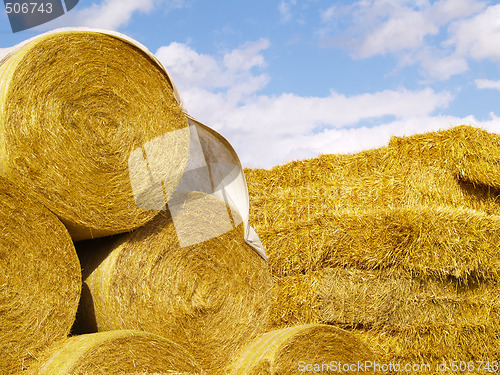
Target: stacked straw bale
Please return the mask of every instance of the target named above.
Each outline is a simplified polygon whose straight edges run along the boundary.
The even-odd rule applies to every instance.
[[[163,177],[165,198],[168,199],[179,182],[188,158],[189,148],[188,121],[176,97],[176,91],[165,70],[144,47],[124,37],[105,32],[64,29],[34,38],[14,48],[0,66],[0,77],[2,84],[0,91],[0,160],[3,167],[1,174],[45,205],[65,223],[75,241],[129,231],[153,219],[155,212],[142,209],[135,204],[129,173],[129,154],[150,141],[166,134],[175,134],[169,138],[168,167]]]
[[[259,169],[245,169],[248,183],[251,203],[251,216],[256,230],[294,223],[298,219],[312,221],[319,217],[344,210],[361,210],[384,207],[424,205],[447,205],[470,208],[496,215],[500,208],[500,187],[497,182],[500,175],[500,135],[488,133],[480,129],[467,126],[460,126],[449,130],[402,138],[392,138],[389,146],[347,155],[322,155],[317,158],[301,161],[296,161],[267,170]]]
[[[60,341],[47,348],[37,361],[29,370],[28,375],[88,375],[157,374],[178,374],[195,375],[204,373],[201,368],[187,351],[179,345],[173,342],[156,335],[140,331],[113,331],[75,336]]]
[[[498,295],[500,279],[500,136],[466,125],[444,131],[391,139],[389,146],[350,155],[323,155],[319,158],[286,164],[269,170],[246,170],[251,200],[251,220],[268,252],[276,296],[270,315],[270,327],[275,328],[312,323],[326,323],[350,329],[369,344],[384,361],[403,362],[407,361],[480,360],[489,361],[499,358],[500,307]]]
[[[159,214],[154,220],[130,234],[122,235],[111,239],[84,241],[78,247],[84,274],[84,289],[82,307],[78,318],[80,331],[102,331],[118,329],[137,329],[151,332],[176,341],[187,348],[204,369],[218,373],[227,363],[232,353],[245,341],[262,332],[267,324],[271,281],[266,262],[244,242],[242,224],[221,235],[206,241],[185,247],[179,245],[177,233],[187,230],[193,238],[206,238],[207,234],[220,232],[221,217],[228,215],[229,206],[214,196],[193,192],[188,194],[183,209],[174,222],[167,212]]]
[[[339,268],[325,268],[319,272],[312,272],[306,275],[296,275],[279,278],[276,286],[277,302],[273,309],[273,314],[272,319],[276,325],[292,325],[310,323],[318,321],[348,328],[383,328],[400,329],[410,326],[440,324],[451,324],[487,326],[493,329],[500,328],[500,282],[480,283],[474,280],[464,284],[461,279],[450,276],[446,278],[426,278],[412,277],[406,273],[393,269],[381,271]]]
[[[44,207],[30,198],[3,179],[0,179],[0,351],[0,373],[5,374],[13,374],[21,371],[32,362],[46,346],[68,335],[75,318],[81,289],[81,276],[80,267],[74,246],[66,229],[59,219]]]
[[[258,337],[244,347],[236,357],[230,368],[230,375],[271,375],[275,374],[290,375],[305,372],[312,372],[316,374],[349,373],[359,374],[364,373],[373,374],[372,368],[365,368],[365,363],[374,363],[375,357],[371,350],[359,339],[352,334],[341,329],[327,325],[317,324],[309,324],[270,331]]]
[[[294,224],[279,226],[260,231],[260,236],[270,255],[270,264],[273,274],[277,276],[300,274],[333,266],[354,267],[362,269],[381,269],[397,267],[422,276],[454,276],[466,280],[470,278],[496,279],[500,277],[500,216],[487,214],[481,211],[447,206],[427,206],[418,205],[411,207],[399,207],[391,209],[354,210],[345,210],[310,221],[298,219]]]

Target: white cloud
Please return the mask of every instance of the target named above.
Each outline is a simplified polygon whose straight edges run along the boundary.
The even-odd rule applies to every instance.
[[[416,48],[422,45],[424,37],[429,34],[435,34],[437,30],[436,26],[425,14],[421,7],[428,7],[427,1],[419,2],[404,0],[361,0],[347,6],[334,6],[322,12],[321,18],[325,24],[321,34],[326,44],[331,44],[335,46],[344,46],[350,48],[352,54],[360,59],[380,54]],[[347,19],[347,27],[343,24],[331,30],[330,26],[341,21],[345,23]]]
[[[281,21],[283,22],[287,22],[291,21],[293,17],[292,12],[291,10],[292,6],[296,5],[296,0],[289,0],[291,1],[282,0],[279,5],[278,9],[281,17]]]
[[[67,13],[64,17],[60,17],[46,24],[41,28],[49,28],[69,26],[72,27],[89,27],[116,30],[128,24],[135,13],[149,13],[157,6],[161,4],[164,12],[170,9],[182,7],[187,0],[103,0],[96,2],[85,8],[81,9],[77,8]]]
[[[266,153],[262,159],[254,158],[251,153],[246,153],[246,161],[250,164],[247,166],[269,167],[292,160],[315,157],[321,154],[338,153],[353,153],[368,149],[386,146],[392,136],[407,136],[425,132],[442,130],[464,124],[482,128],[493,133],[500,133],[500,119],[491,114],[491,120],[480,122],[472,116],[462,118],[450,116],[434,116],[411,118],[389,122],[377,126],[337,129],[331,129],[319,134],[307,136],[301,136],[277,141],[276,148],[286,151],[285,155],[273,150],[265,152],[265,146],[260,149]]]
[[[228,103],[236,105],[249,96],[263,88],[268,82],[269,78],[267,74],[260,72],[266,65],[261,52],[269,47],[269,42],[266,38],[255,42],[247,43],[217,59],[211,56],[198,53],[185,44],[175,43],[162,47],[155,54],[168,69],[178,87],[182,89],[181,94],[187,103],[191,102],[191,97],[197,98],[193,102],[208,105],[208,97],[215,91]],[[207,100],[204,100],[198,96],[206,96]]]
[[[455,75],[468,71],[469,67],[465,57],[455,54],[448,55],[440,53],[432,48],[423,48],[412,57],[414,58],[420,63],[424,70],[424,75],[436,80],[446,80]]]
[[[486,7],[486,3],[484,1],[470,0],[442,0],[434,3],[427,15],[432,18],[434,23],[438,25],[445,25],[454,20],[463,19],[480,12]]]
[[[425,17],[424,13],[406,8],[400,9],[398,7],[392,15],[392,17],[384,22],[362,39],[357,46],[356,56],[364,58],[376,55],[415,49],[424,45],[424,38],[429,35],[434,35],[438,33],[439,29]]]
[[[469,56],[477,60],[490,59],[496,61],[500,61],[500,50],[498,47],[500,44],[500,5],[497,5],[489,7],[483,12],[469,19],[458,21],[451,25],[450,30],[451,35],[446,44],[455,46],[457,53],[463,56]]]
[[[448,92],[436,92],[429,88],[414,91],[403,89],[382,91],[349,96],[333,91],[326,97],[304,97],[293,94],[271,96],[260,93],[270,79],[263,70],[266,66],[263,53],[269,45],[268,40],[259,40],[242,46],[218,58],[198,53],[185,44],[175,43],[160,48],[156,54],[170,72],[186,104],[188,112],[203,122],[221,132],[234,146],[246,166],[270,166],[297,158],[314,156],[320,153],[354,151],[383,144],[391,132],[397,134],[412,124],[427,126],[432,115],[436,111],[447,106],[453,96]],[[368,123],[379,124],[373,128],[359,126]]]
[[[102,28],[115,30],[122,26],[127,24],[135,12],[139,12],[146,13],[151,11],[154,4],[154,0],[105,0],[99,4],[93,4],[88,8],[70,14],[75,17],[76,25],[81,26]]]
[[[500,80],[496,81],[485,79],[476,79],[475,82],[477,88],[480,89],[493,89],[500,90]]]
[[[323,25],[319,33],[322,45],[348,48],[354,58],[367,58],[378,55],[392,54],[400,61],[400,65],[420,64],[423,74],[433,79],[444,80],[468,70],[467,58],[471,57],[484,56],[496,58],[500,52],[493,53],[495,41],[500,41],[500,31],[494,29],[500,18],[494,7],[486,7],[485,1],[473,0],[440,0],[432,2],[425,0],[420,1],[400,0],[361,0],[345,7],[333,6],[320,14]],[[486,49],[487,40],[490,44]],[[348,23],[345,27],[346,18]]]

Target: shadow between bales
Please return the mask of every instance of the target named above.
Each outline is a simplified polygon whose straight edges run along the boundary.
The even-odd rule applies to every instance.
[[[479,203],[485,203],[497,205],[500,210],[500,189],[492,187],[487,185],[477,184],[461,179],[459,179],[458,182],[459,186],[463,193],[474,199]]]

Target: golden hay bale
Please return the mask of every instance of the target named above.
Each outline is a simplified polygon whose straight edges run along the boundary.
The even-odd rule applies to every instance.
[[[418,275],[451,276],[467,279],[472,278],[498,279],[500,268],[500,216],[488,215],[483,212],[469,209],[446,206],[413,206],[388,209],[357,210],[353,209],[321,217],[312,222],[298,220],[293,224],[278,226],[258,233],[268,253],[271,268],[273,275],[280,276],[304,273],[330,267],[354,267],[362,269],[399,268]]]
[[[319,374],[328,374],[332,372],[349,373],[374,373],[368,368],[358,368],[358,363],[364,366],[366,362],[373,362],[375,357],[367,345],[350,333],[336,327],[318,324],[298,326],[271,331],[260,336],[245,346],[240,352],[230,367],[232,375],[256,375],[271,374],[289,375],[307,371]]]
[[[408,137],[392,137],[388,146],[395,149],[401,158],[420,159],[430,164],[434,163],[443,165],[450,170],[459,178],[478,185],[489,186],[496,189],[500,188],[500,134],[489,133],[479,128],[468,126],[459,126],[445,131],[424,133]]]
[[[442,279],[412,277],[402,272],[334,268],[304,275],[289,276],[277,279],[276,300],[271,309],[271,325],[277,327],[296,324],[317,323],[326,323],[344,327],[356,327],[392,330],[415,326],[455,324],[467,324],[500,329],[500,282],[474,282],[464,283],[457,279],[450,277]]]
[[[79,262],[71,239],[66,229],[56,216],[2,179],[0,179],[0,361],[0,370],[2,374],[10,374],[20,371],[33,360],[44,347],[68,334],[75,318],[81,289],[81,275]]]
[[[184,373],[193,375],[202,373],[201,369],[189,352],[176,343],[153,334],[139,331],[121,330],[75,336],[62,340],[49,347],[40,357],[36,364],[31,367],[29,373],[35,375],[85,375],[89,374],[96,375],[145,374],[159,373],[164,374],[180,374]]]
[[[366,342],[377,355],[381,363],[417,364],[422,363],[432,363],[432,368],[444,361],[494,361],[500,354],[500,282],[462,283],[457,279],[413,278],[401,272],[385,271],[373,271],[335,268],[305,275],[296,275],[279,278],[276,300],[271,309],[270,326],[275,328],[298,324],[326,323],[345,328],[353,329],[352,333]]]
[[[229,221],[229,228],[223,228],[224,217],[228,217],[229,207],[222,201],[212,196],[197,192],[188,194],[183,208],[173,220],[168,214],[160,214],[151,222],[130,234],[119,236],[117,240],[87,241],[80,250],[85,281],[82,310],[79,318],[84,318],[82,325],[92,326],[92,319],[98,331],[118,329],[138,329],[153,332],[186,346],[203,368],[217,372],[227,361],[231,352],[237,349],[242,343],[263,331],[267,322],[271,281],[266,262],[244,242],[242,225],[234,226]],[[186,247],[181,247],[177,237],[190,235],[192,239],[206,240],[214,233],[220,236]]]
[[[128,231],[141,225],[153,218],[156,212],[142,209],[135,204],[129,173],[129,157],[135,149],[147,153],[144,147],[147,142],[169,134],[168,165],[163,177],[166,199],[170,196],[180,179],[188,158],[189,148],[188,121],[175,96],[174,88],[164,68],[145,50],[133,41],[99,31],[62,30],[37,37],[17,47],[0,67],[0,77],[3,83],[0,92],[0,158],[3,168],[1,173],[9,180],[25,189],[57,215],[67,226],[74,240],[90,238]]]
[[[388,331],[371,330],[367,331],[353,331],[354,335],[367,343],[379,358],[381,362],[388,362],[405,364],[412,363],[430,363],[435,370],[437,364],[441,364],[446,361],[449,367],[452,361],[467,363],[473,361],[477,369],[480,360],[483,364],[497,362],[497,370],[499,366],[500,347],[499,330],[472,324],[448,324],[446,325],[421,325],[409,326],[398,330]],[[444,373],[458,373],[449,370]],[[483,373],[483,371],[476,371],[472,373]]]
[[[274,329],[299,325],[313,323],[320,323],[320,319],[318,313],[321,307],[319,299],[322,285],[322,272],[311,273],[281,277],[273,276],[273,298],[269,314],[269,328]]]
[[[408,206],[418,204],[432,205],[439,204],[483,210],[491,214],[498,213],[500,208],[500,188],[498,184],[500,173],[500,136],[471,127],[463,126],[444,131],[431,133],[405,138],[393,138],[387,147],[344,155],[323,155],[317,158],[293,162],[267,170],[259,169],[246,169],[245,173],[249,187],[252,225],[257,229],[292,223],[299,217],[303,220],[313,221],[319,217],[347,209],[357,209],[362,210],[383,207]]]

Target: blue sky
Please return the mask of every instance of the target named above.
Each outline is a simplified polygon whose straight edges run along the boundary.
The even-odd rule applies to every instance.
[[[12,34],[5,13],[0,19],[0,47],[7,47],[45,31],[63,26],[89,26],[120,31],[144,44],[164,63],[175,82],[190,114],[217,130],[233,144],[245,166],[266,168],[292,160],[313,157],[323,153],[345,153],[385,145],[392,135],[407,135],[465,124],[500,133],[500,4],[495,1],[463,0],[360,0],[356,1],[288,0],[219,1],[213,0],[80,0],[79,4],[67,14],[38,28]]]

